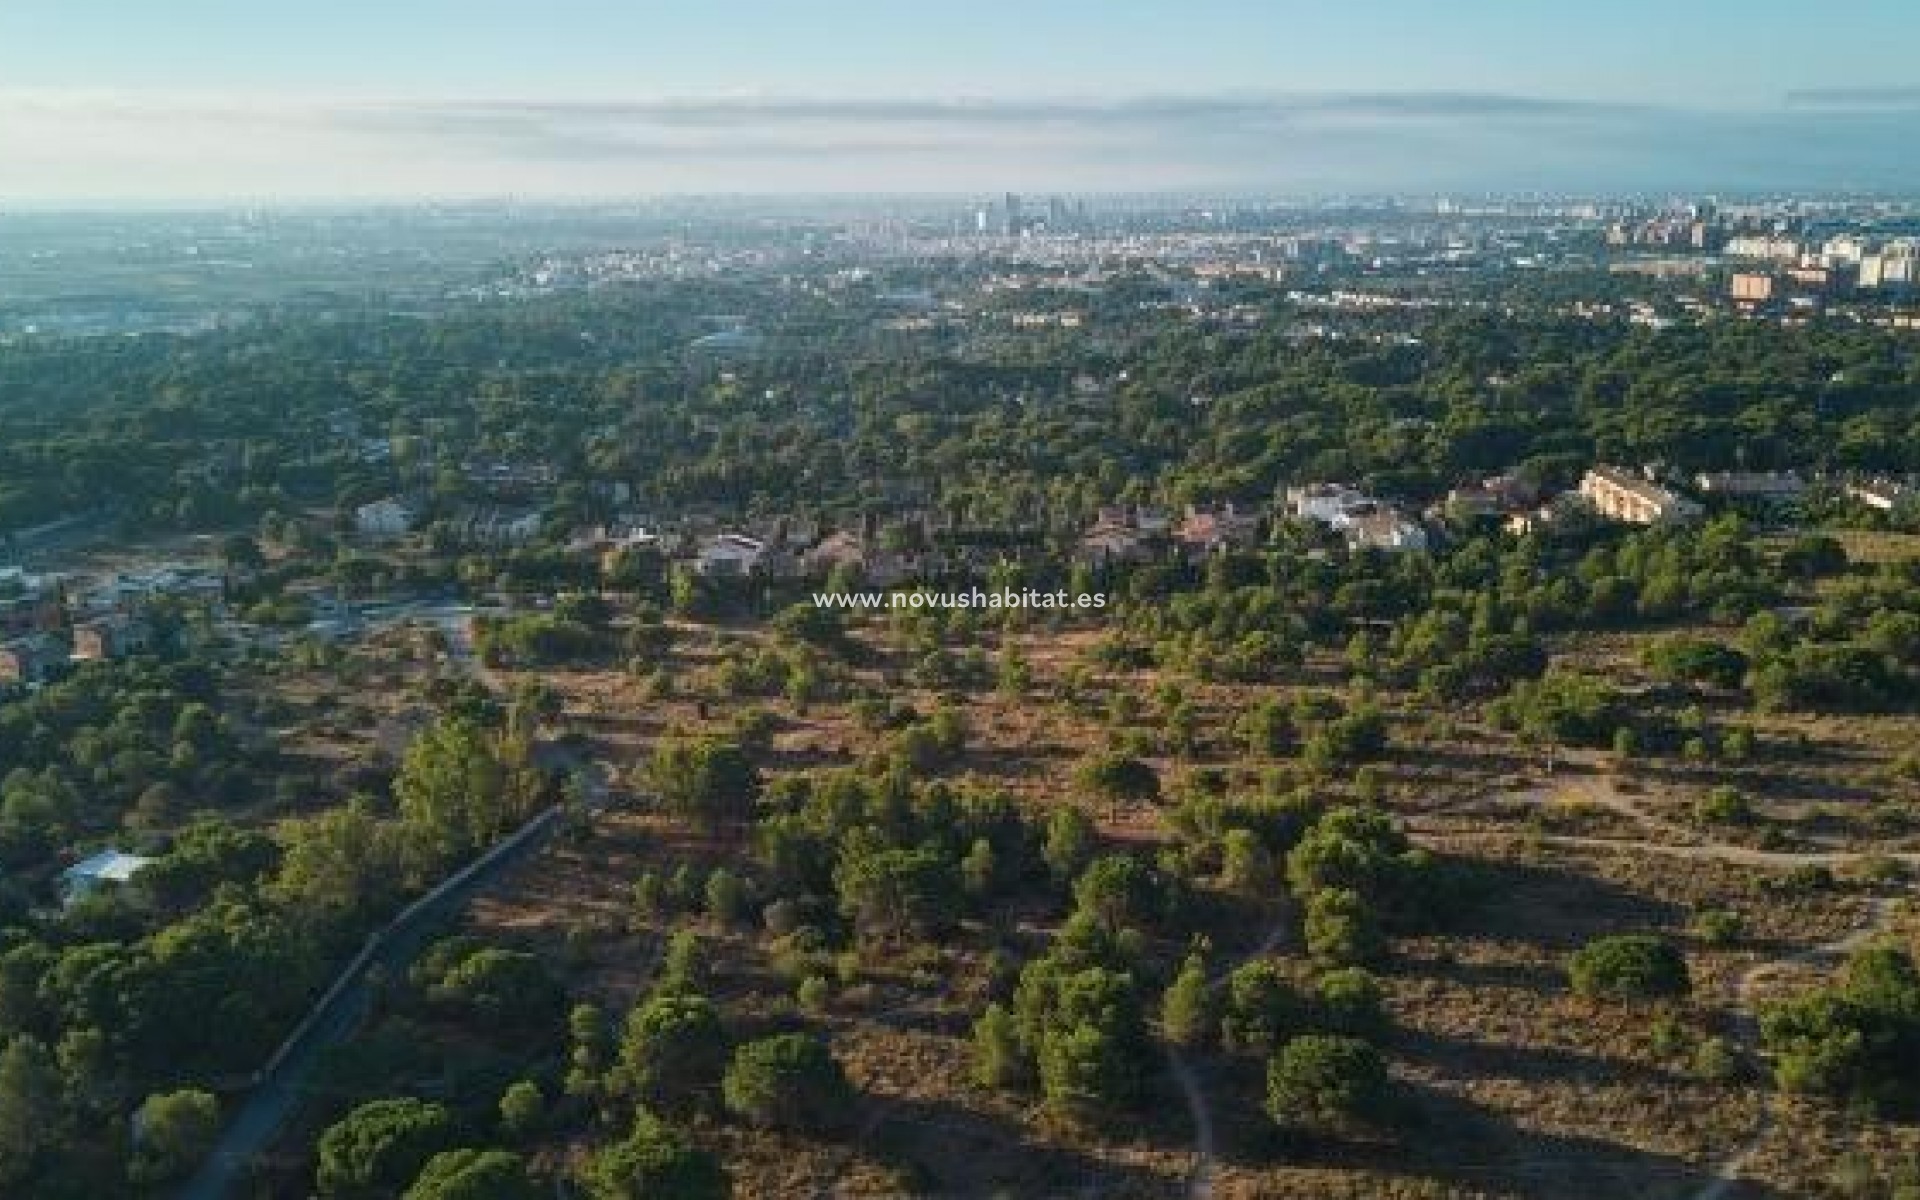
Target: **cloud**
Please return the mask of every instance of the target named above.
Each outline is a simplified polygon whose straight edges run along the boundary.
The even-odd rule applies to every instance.
[[[1834,93],[1811,93],[1776,111],[1712,112],[1471,92],[1262,94],[1020,99],[916,98],[866,100],[748,95],[620,100],[229,97],[0,92],[0,193],[75,197],[598,195],[674,191],[992,191],[1001,189],[1325,191],[1459,189],[1621,190],[1920,185],[1920,169],[1903,153],[1902,116],[1885,88],[1838,103]]]

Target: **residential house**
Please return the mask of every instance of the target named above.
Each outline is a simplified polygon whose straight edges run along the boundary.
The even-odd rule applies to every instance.
[[[1231,501],[1217,509],[1189,505],[1185,515],[1172,534],[1174,540],[1184,546],[1205,553],[1215,553],[1233,549],[1251,548],[1259,543],[1260,520],[1257,515],[1238,510]]]
[[[76,660],[112,660],[145,651],[150,646],[150,630],[146,622],[137,617],[122,612],[80,623],[74,628],[72,657]]]
[[[1439,509],[1446,517],[1461,521],[1505,518],[1523,512],[1539,502],[1539,488],[1510,473],[1486,477],[1473,484],[1451,489]]]
[[[50,634],[38,633],[0,644],[0,684],[29,684],[42,683],[69,660],[69,651],[64,643]]]

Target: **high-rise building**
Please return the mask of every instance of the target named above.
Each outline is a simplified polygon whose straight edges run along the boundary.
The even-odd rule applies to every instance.
[[[1009,237],[1019,237],[1024,230],[1024,221],[1021,198],[1018,194],[1010,192],[1005,195],[1003,214],[1003,233]]]

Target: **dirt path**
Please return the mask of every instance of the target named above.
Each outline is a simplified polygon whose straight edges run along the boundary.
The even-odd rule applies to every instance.
[[[1920,865],[1920,853],[1908,851],[1862,851],[1840,850],[1772,851],[1719,841],[1700,841],[1700,832],[1653,814],[1619,791],[1609,777],[1582,779],[1558,786],[1548,783],[1511,793],[1509,799],[1540,805],[1571,796],[1622,817],[1650,832],[1671,837],[1676,841],[1560,835],[1547,835],[1546,844],[1592,849],[1611,849],[1655,853],[1690,860],[1714,860],[1761,868],[1787,869],[1809,866],[1839,866],[1869,858],[1892,859],[1908,865]],[[1738,1039],[1746,1053],[1757,1058],[1761,1054],[1758,1013],[1761,984],[1787,971],[1837,963],[1885,932],[1901,909],[1900,898],[1883,896],[1872,899],[1865,922],[1838,938],[1779,958],[1755,964],[1740,976],[1735,989]],[[1769,1094],[1758,1125],[1745,1141],[1713,1166],[1711,1180],[1694,1196],[1694,1200],[1725,1200],[1741,1185],[1743,1171],[1756,1160],[1774,1129],[1778,1092]]]
[[[1195,1137],[1194,1162],[1189,1171],[1186,1194],[1193,1200],[1205,1200],[1212,1195],[1212,1180],[1216,1158],[1217,1138],[1210,1106],[1198,1075],[1181,1047],[1165,1040],[1163,1048],[1168,1067],[1187,1106]],[[1234,969],[1270,953],[1286,939],[1289,924],[1283,920],[1272,926],[1256,947],[1216,971],[1209,981],[1209,992],[1218,992]]]
[[[1759,1055],[1758,988],[1764,980],[1788,970],[1838,962],[1886,931],[1901,907],[1893,897],[1874,898],[1866,922],[1839,938],[1785,957],[1756,964],[1741,975],[1735,991],[1740,1017],[1738,1034],[1748,1053]],[[1741,1145],[1713,1167],[1713,1179],[1696,1194],[1694,1200],[1724,1200],[1740,1185],[1742,1173],[1758,1156],[1773,1131],[1776,1094],[1771,1096],[1755,1129]]]

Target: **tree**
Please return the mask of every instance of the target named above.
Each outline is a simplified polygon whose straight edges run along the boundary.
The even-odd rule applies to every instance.
[[[1043,1096],[1054,1110],[1072,1118],[1127,1107],[1137,1099],[1148,1069],[1150,1046],[1136,982],[1131,973],[1095,967],[1054,976],[1050,1005],[1039,1014],[1037,1027],[1028,1041],[1035,1049]]]
[[[31,1172],[39,1156],[56,1144],[59,1134],[60,1086],[53,1056],[39,1039],[24,1035],[14,1038],[0,1054],[0,1182],[20,1180]]]
[[[1343,965],[1361,965],[1377,961],[1385,952],[1386,940],[1373,909],[1357,892],[1347,888],[1328,887],[1314,892],[1308,900],[1305,922],[1305,939],[1310,955],[1324,963]]]
[[[1277,882],[1273,858],[1255,831],[1243,828],[1233,828],[1226,831],[1221,844],[1222,852],[1220,882],[1228,890],[1245,897],[1257,898],[1270,894]]]
[[[494,947],[481,947],[459,959],[428,987],[428,998],[437,1004],[470,1014],[479,1024],[517,1031],[550,1029],[556,1023],[565,999],[564,991],[539,958],[531,954]]]
[[[996,1002],[990,1004],[973,1028],[973,1055],[974,1077],[982,1086],[1004,1089],[1013,1087],[1025,1082],[1029,1074],[1028,1064],[1021,1047],[1016,1022],[1004,1005]]]
[[[1386,814],[1377,809],[1345,806],[1329,810],[1314,824],[1288,855],[1287,876],[1294,895],[1304,900],[1323,888],[1339,887],[1377,898],[1391,894],[1402,881],[1409,849],[1407,839]]]
[[[1388,1022],[1382,986],[1373,975],[1360,967],[1346,967],[1326,972],[1316,981],[1315,988],[1319,1022],[1332,1031],[1357,1036],[1374,1037],[1386,1029]]]
[[[502,1095],[498,1107],[502,1130],[514,1139],[526,1139],[539,1130],[546,1117],[546,1099],[537,1083],[527,1078],[512,1083]]]
[[[960,864],[961,880],[967,895],[976,900],[986,899],[992,892],[997,881],[998,867],[997,858],[991,840],[985,837],[979,837],[974,839]]]
[[[752,815],[758,788],[758,773],[738,745],[712,738],[666,738],[657,744],[649,766],[648,778],[666,809],[711,831],[731,822],[743,821]]]
[[[1765,1008],[1761,1014],[1761,1039],[1773,1056],[1775,1079],[1784,1090],[1828,1094],[1878,1109],[1911,1109],[1920,1093],[1910,1066],[1920,1051],[1920,972],[1908,950],[1894,943],[1872,943],[1855,952],[1835,985],[1803,994]]]
[[[401,1200],[540,1200],[542,1192],[529,1176],[523,1158],[508,1151],[466,1148],[439,1153],[429,1160]]]
[[[351,1200],[375,1200],[402,1192],[434,1155],[454,1147],[458,1133],[452,1112],[445,1105],[409,1098],[376,1100],[362,1105],[328,1128],[319,1139],[316,1187],[322,1196]]]
[[[1371,1124],[1384,1117],[1390,1096],[1389,1078],[1382,1058],[1372,1044],[1355,1037],[1336,1035],[1306,1035],[1289,1040],[1268,1062],[1266,1108],[1269,1117],[1283,1127],[1328,1132],[1342,1131],[1358,1124]]]
[[[682,992],[662,992],[644,1001],[631,1011],[620,1048],[619,1071],[629,1094],[644,1106],[669,1111],[686,1109],[712,1088],[726,1062],[726,1039],[716,1010],[704,996]]]
[[[177,1178],[199,1163],[215,1143],[221,1122],[217,1098],[203,1090],[186,1089],[147,1097],[135,1114],[138,1148],[133,1172],[142,1182],[155,1183]]]
[[[713,1155],[694,1147],[681,1135],[644,1111],[638,1116],[632,1133],[624,1140],[593,1154],[582,1179],[592,1200],[724,1200],[730,1193],[730,1183],[719,1161]]]
[[[748,900],[746,884],[738,874],[724,867],[717,867],[709,875],[704,888],[705,904],[709,915],[717,922],[723,925],[737,924],[748,912]]]
[[[596,1006],[583,1002],[572,1009],[568,1018],[569,1040],[568,1069],[564,1082],[566,1095],[588,1100],[598,1099],[605,1087],[610,1057],[608,1027],[603,1012]]]
[[[1227,978],[1227,996],[1221,1023],[1222,1042],[1228,1049],[1239,1051],[1268,1051],[1302,1024],[1306,1006],[1298,993],[1274,963],[1262,958],[1240,964]]]
[[[736,1049],[721,1086],[727,1109],[755,1125],[801,1129],[829,1129],[841,1123],[851,1110],[854,1094],[842,1068],[822,1040],[804,1033],[789,1033],[747,1043]]]
[[[1217,1019],[1204,956],[1197,951],[1187,956],[1180,969],[1162,997],[1161,1023],[1163,1035],[1177,1046],[1197,1046],[1208,1039]]]
[[[1055,879],[1063,882],[1076,876],[1093,853],[1095,834],[1093,823],[1086,813],[1077,807],[1067,805],[1055,809],[1048,817],[1042,852],[1043,859]]]
[[[948,927],[958,915],[962,896],[961,886],[952,862],[932,846],[918,849],[871,848],[849,839],[834,870],[834,880],[841,913],[852,920],[859,934],[893,940],[911,934],[933,936]]]
[[[1156,914],[1160,889],[1151,869],[1134,857],[1124,854],[1109,854],[1096,859],[1087,866],[1074,885],[1075,906],[1113,930],[1135,927],[1150,922]]]
[[[1567,966],[1573,992],[1583,997],[1636,1000],[1685,995],[1691,987],[1685,958],[1673,944],[1658,936],[1629,934],[1603,937],[1590,942],[1574,953]]]
[[[399,812],[414,841],[432,863],[444,863],[482,846],[528,815],[539,790],[523,746],[494,736],[473,720],[462,715],[444,718],[418,735],[408,749],[393,786]]]
[[[1097,755],[1083,763],[1076,773],[1076,780],[1085,792],[1114,804],[1130,801],[1151,801],[1158,797],[1160,790],[1158,775],[1148,764],[1127,754],[1107,753]]]

